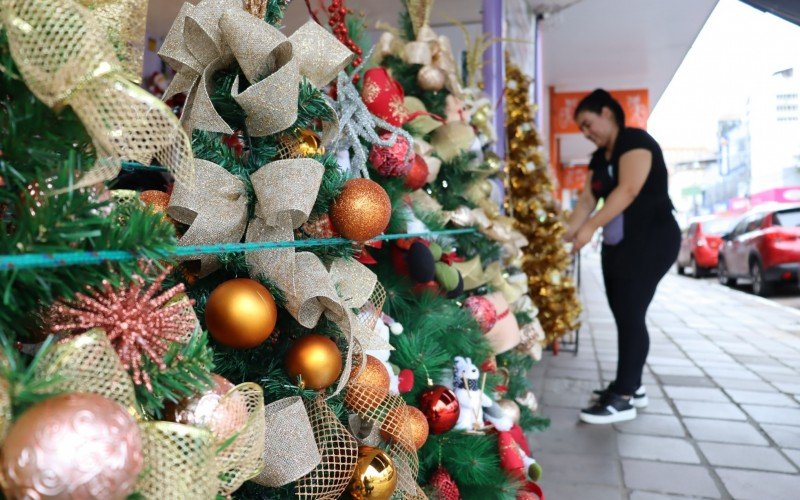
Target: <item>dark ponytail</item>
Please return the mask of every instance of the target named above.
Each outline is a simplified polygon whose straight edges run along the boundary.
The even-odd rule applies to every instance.
[[[603,108],[607,107],[612,113],[616,122],[620,129],[625,128],[625,114],[619,102],[613,98],[611,94],[605,90],[598,88],[582,99],[575,110],[574,119],[582,112],[587,111],[600,114]]]

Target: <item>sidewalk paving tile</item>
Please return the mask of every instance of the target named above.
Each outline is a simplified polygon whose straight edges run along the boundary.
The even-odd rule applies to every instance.
[[[776,472],[796,472],[796,468],[776,450],[769,447],[703,442],[698,443],[702,452],[711,464],[715,466],[735,467],[745,469],[762,470]]]
[[[694,448],[689,441],[677,438],[630,434],[620,434],[617,439],[619,452],[622,457],[670,462],[689,463],[700,463],[700,459]]]
[[[715,384],[711,380],[704,376],[691,376],[669,375],[658,376],[663,385],[687,386],[702,387],[715,387]]]
[[[732,389],[726,391],[731,398],[737,403],[742,404],[753,404],[773,406],[800,407],[797,401],[783,394],[754,391],[736,390]]]
[[[745,404],[741,406],[748,414],[757,421],[765,423],[770,423],[800,426],[800,409],[794,408],[786,408],[770,406],[754,405]]]
[[[629,488],[637,490],[643,490],[661,493],[716,498],[720,498],[720,493],[707,468],[703,466],[624,459],[622,463],[625,485]]]
[[[713,402],[719,402],[726,403],[731,401],[720,389],[712,388],[686,387],[678,386],[671,386],[665,385],[664,390],[669,397],[673,399],[691,400]]]
[[[674,500],[691,499],[697,497],[689,497],[681,495],[675,495],[673,494],[669,495],[650,492],[642,491],[633,491],[630,496],[630,500]]]
[[[800,450],[796,449],[783,449],[782,451],[791,459],[798,468],[800,468]]]
[[[723,403],[683,400],[674,400],[674,403],[680,414],[685,417],[699,417],[723,419],[734,420],[746,420],[746,415],[735,405],[731,403]]]
[[[615,428],[621,432],[626,433],[659,436],[684,437],[686,434],[681,422],[677,417],[670,415],[664,415],[641,413],[633,420],[614,424]]]
[[[545,472],[544,477],[548,484],[561,483],[579,482],[620,487],[620,465],[618,461],[604,456],[566,453],[549,453],[541,457],[540,463]],[[580,477],[573,476],[576,470],[581,471]]]
[[[620,489],[607,486],[601,486],[576,482],[566,483],[547,484],[542,481],[541,485],[548,499],[559,500],[620,500],[625,498]]]
[[[787,474],[753,471],[745,471],[737,469],[727,469],[721,468],[716,471],[726,488],[734,498],[744,500],[763,500],[768,499],[780,500],[797,498],[797,494],[800,489],[800,474]]]
[[[661,398],[652,397],[648,396],[649,398],[649,403],[647,407],[638,411],[642,414],[654,414],[673,415],[674,413],[672,408],[669,404],[665,399]]]
[[[760,424],[763,430],[776,442],[778,446],[789,448],[793,448],[800,449],[800,427],[775,424]]]
[[[697,440],[730,443],[748,444],[757,445],[768,445],[769,443],[765,437],[754,427],[750,423],[724,420],[699,418],[686,418],[682,420],[688,429],[691,436]]]
[[[744,390],[765,392],[769,392],[771,393],[776,391],[775,387],[764,381],[746,380],[740,379],[715,378],[715,382],[721,387],[726,390],[730,389],[737,390]]]

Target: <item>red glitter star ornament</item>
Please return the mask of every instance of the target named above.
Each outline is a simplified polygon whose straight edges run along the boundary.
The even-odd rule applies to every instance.
[[[148,373],[142,369],[145,355],[162,370],[167,369],[163,358],[172,343],[187,343],[198,323],[192,306],[193,300],[175,297],[184,292],[184,285],[180,284],[162,292],[161,285],[171,269],[167,268],[148,286],[141,276],[133,275],[129,283],[116,289],[105,279],[100,290],[87,287],[88,294],[77,293],[74,300],[55,303],[51,311],[54,316],[50,326],[54,332],[82,333],[94,328],[102,328],[106,333],[124,367],[131,372],[134,383],[143,384],[152,392],[152,385]]]

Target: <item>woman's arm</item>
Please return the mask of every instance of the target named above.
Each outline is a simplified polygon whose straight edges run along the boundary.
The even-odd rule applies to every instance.
[[[652,153],[645,149],[634,149],[623,154],[619,161],[619,182],[617,186],[605,200],[603,208],[581,226],[575,238],[574,252],[580,250],[591,238],[595,231],[609,222],[624,211],[636,198],[640,192],[650,172],[652,161]]]
[[[567,231],[564,237],[567,241],[572,241],[580,228],[588,219],[596,207],[597,201],[591,191],[592,171],[590,170],[587,175],[585,186],[578,199],[575,207],[571,214],[567,223]]]

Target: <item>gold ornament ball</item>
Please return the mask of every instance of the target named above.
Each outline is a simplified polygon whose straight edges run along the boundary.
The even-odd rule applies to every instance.
[[[225,396],[236,387],[228,380],[216,374],[212,374],[212,386],[202,392],[186,398],[173,405],[168,403],[165,414],[165,420],[188,425],[205,428],[210,430],[218,442],[225,441],[240,429],[242,422],[246,422],[248,416],[246,400],[238,393],[232,393],[229,397]]]
[[[471,120],[471,124],[479,128],[485,127],[488,122],[488,111],[489,113],[488,105],[484,106],[480,106],[473,114]]]
[[[251,348],[257,346],[267,339],[274,330],[277,319],[277,307],[271,293],[262,285],[256,281],[244,277],[227,281],[218,286],[210,295],[206,304],[205,319],[207,327],[212,337],[218,342],[227,346],[242,349]]]
[[[381,449],[369,446],[360,446],[356,466],[347,489],[350,498],[357,500],[389,500],[397,487],[397,472],[391,458]]]
[[[367,355],[364,369],[358,374],[359,367],[353,367],[351,372],[346,394],[344,400],[346,405],[352,410],[358,412],[366,412],[379,406],[389,393],[390,379],[388,371],[382,362],[373,356]]]
[[[497,402],[497,403],[506,415],[512,420],[514,424],[519,424],[521,416],[521,411],[517,403],[511,400],[507,399],[503,399]]]
[[[14,424],[4,442],[0,454],[0,475],[5,498],[68,499],[81,499],[96,498],[122,500],[134,491],[138,475],[143,466],[142,441],[140,431],[134,418],[118,403],[97,394],[71,393],[50,398],[37,404],[21,415]]]
[[[381,234],[387,227],[390,219],[392,207],[389,197],[383,188],[378,184],[368,179],[359,178],[347,181],[340,195],[334,202],[330,213],[331,219],[337,231],[345,238],[361,242],[369,240]]]
[[[397,442],[409,448],[416,450],[420,449],[426,442],[429,434],[429,424],[424,414],[418,408],[408,405],[404,405],[389,412],[382,425],[380,431],[382,439],[388,443]]]
[[[327,337],[316,334],[310,334],[296,340],[287,353],[285,361],[285,368],[292,381],[300,380],[301,387],[316,390],[322,390],[333,384],[340,376],[342,369],[341,352],[335,343]]]
[[[444,87],[446,78],[444,72],[434,66],[428,65],[424,65],[419,71],[417,75],[417,82],[420,87],[421,88],[426,91],[441,91]]]

